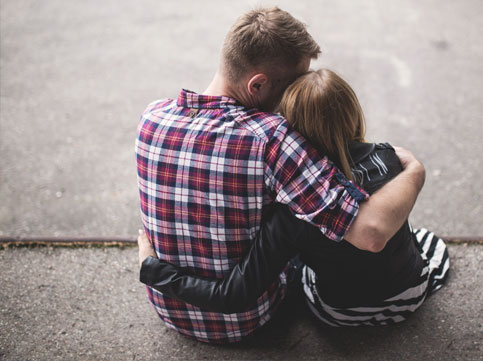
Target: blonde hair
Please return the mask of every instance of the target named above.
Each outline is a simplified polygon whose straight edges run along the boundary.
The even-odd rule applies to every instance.
[[[305,57],[316,58],[320,52],[320,48],[307,31],[305,25],[287,12],[275,7],[270,8],[260,8],[247,12],[237,19],[229,31],[225,38],[222,50],[222,70],[229,80],[233,82],[240,80],[241,76],[251,70],[260,68],[269,72],[274,70],[285,71],[294,69]]]
[[[317,71],[311,71],[300,77],[287,88],[281,100],[281,113],[296,130],[317,147],[324,151],[331,160],[335,162],[348,179],[353,180],[350,165],[352,161],[349,152],[349,143],[353,141],[365,141],[365,121],[362,109],[356,95],[350,86],[338,75],[327,69],[322,69]]]

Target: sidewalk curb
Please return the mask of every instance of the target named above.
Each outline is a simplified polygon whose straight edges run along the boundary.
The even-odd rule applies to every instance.
[[[137,239],[129,237],[60,237],[56,236],[48,237],[44,236],[40,237],[30,236],[26,237],[4,236],[0,236],[0,247],[4,248],[15,247],[43,247],[47,246],[52,247],[81,247],[85,248],[94,247],[133,247],[137,246]],[[440,236],[446,243],[451,244],[463,245],[472,244],[483,245],[483,237],[450,237]]]

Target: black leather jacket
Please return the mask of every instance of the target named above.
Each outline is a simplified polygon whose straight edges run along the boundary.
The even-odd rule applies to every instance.
[[[423,265],[418,246],[406,222],[380,253],[373,253],[359,250],[346,241],[334,242],[322,235],[319,229],[293,216],[288,207],[278,204],[270,207],[268,212],[263,217],[260,232],[245,258],[223,279],[208,279],[192,275],[186,270],[149,256],[143,263],[140,276],[141,282],[158,290],[166,295],[197,306],[205,310],[226,313],[240,312],[250,308],[257,299],[276,278],[289,260],[299,253],[303,262],[313,269],[317,275],[317,290],[326,303],[338,307],[350,307],[370,305],[399,293],[418,281]],[[352,170],[357,183],[371,194],[400,172],[402,168],[392,146],[385,144],[353,143],[350,148],[353,164]]]

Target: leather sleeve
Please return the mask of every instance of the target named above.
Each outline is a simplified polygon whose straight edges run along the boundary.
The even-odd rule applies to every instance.
[[[297,243],[304,241],[310,226],[307,222],[297,219],[286,206],[278,204],[272,207],[262,222],[261,229],[247,255],[234,267],[229,275],[222,279],[209,279],[189,274],[186,270],[152,257],[148,257],[142,264],[140,276],[141,282],[161,292],[165,295],[188,303],[207,311],[226,313],[241,312],[250,308],[256,301],[276,279],[288,261],[297,254]]]

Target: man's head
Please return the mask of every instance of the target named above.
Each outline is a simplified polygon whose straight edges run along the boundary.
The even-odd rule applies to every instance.
[[[238,99],[248,106],[256,107],[262,110],[273,111],[278,104],[285,88],[300,75],[307,71],[312,58],[316,58],[320,52],[320,48],[307,31],[305,25],[293,17],[289,13],[274,7],[253,10],[241,16],[230,29],[223,44],[221,64],[221,74],[225,80],[241,99]]]

